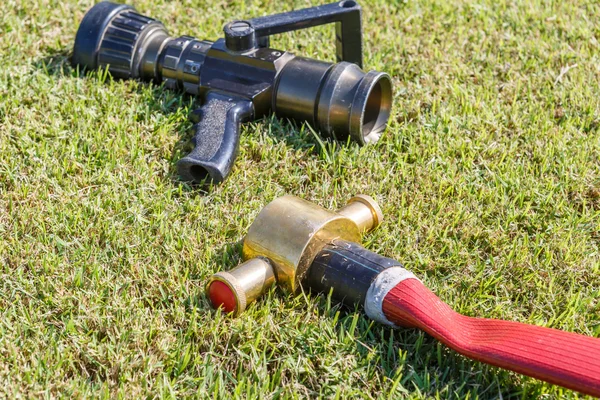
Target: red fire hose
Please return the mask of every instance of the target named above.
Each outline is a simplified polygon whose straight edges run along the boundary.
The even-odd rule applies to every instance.
[[[508,369],[587,394],[600,397],[600,339],[563,331],[515,322],[490,319],[468,317],[457,313],[428,289],[418,279],[405,279],[392,288],[383,299],[382,310],[389,321],[399,326],[420,328],[454,350],[468,357],[503,368]]]
[[[450,348],[470,358],[517,372],[593,396],[600,397],[600,339],[559,330],[509,321],[464,316],[454,311],[421,283],[413,273],[402,267],[400,263],[372,252],[355,243],[340,240],[336,240],[323,248],[315,258],[304,279],[305,286],[316,292],[332,293],[335,297],[352,306],[361,302],[368,317],[385,324],[423,330]],[[217,281],[209,287],[209,296],[216,307],[222,306],[228,311],[235,311],[237,304],[236,298],[229,286]]]

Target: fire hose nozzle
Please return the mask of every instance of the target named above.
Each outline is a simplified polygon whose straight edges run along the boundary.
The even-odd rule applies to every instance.
[[[246,261],[228,272],[219,272],[212,276],[206,288],[207,295],[213,306],[236,316],[243,312],[247,306],[265,292],[276,282],[285,290],[295,292],[299,287],[315,257],[327,245],[338,239],[342,239],[354,242],[360,241],[363,234],[376,228],[383,221],[383,214],[375,199],[365,195],[356,195],[344,207],[334,212],[293,196],[286,196],[274,200],[261,211],[251,226],[243,244],[243,256]]]
[[[194,123],[193,150],[176,164],[181,180],[199,183],[222,183],[230,173],[237,158],[242,124],[273,113],[279,117],[309,123],[326,138],[344,141],[351,140],[361,145],[377,142],[385,130],[391,113],[393,98],[392,81],[389,75],[383,72],[363,70],[363,57],[361,7],[355,0],[342,0],[335,3],[246,20],[231,21],[224,28],[224,37],[216,40],[203,40],[189,36],[172,37],[161,22],[138,12],[131,6],[103,1],[92,7],[82,20],[75,39],[72,62],[75,67],[89,69],[107,69],[114,78],[144,80],[164,84],[164,88],[183,91],[202,100],[203,105],[191,114]],[[331,23],[335,24],[336,63],[311,59],[269,47],[270,36]]]

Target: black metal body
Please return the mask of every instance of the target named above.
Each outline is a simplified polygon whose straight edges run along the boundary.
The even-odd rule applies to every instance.
[[[192,115],[195,119],[194,151],[178,162],[178,170],[184,180],[220,183],[229,174],[238,151],[240,124],[274,111],[278,116],[309,122],[327,137],[345,140],[349,137],[361,144],[376,141],[385,128],[390,113],[392,97],[391,80],[386,74],[373,71],[365,74],[362,69],[361,9],[355,1],[347,0],[337,3],[244,21],[234,21],[224,27],[225,37],[214,42],[186,36],[171,38],[161,22],[137,13],[131,6],[102,2],[91,8],[82,20],[75,42],[72,64],[92,69],[107,68],[116,78],[152,80],[163,84],[170,89],[178,89],[204,98],[204,106]],[[341,62],[334,64],[300,57],[268,47],[270,35],[336,22],[337,59]]]

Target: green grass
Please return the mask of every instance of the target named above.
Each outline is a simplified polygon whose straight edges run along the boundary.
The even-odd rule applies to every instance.
[[[293,194],[334,209],[358,192],[377,196],[387,218],[381,228],[365,240],[368,248],[401,261],[456,310],[467,315],[509,319],[600,337],[600,6],[595,0],[553,1],[460,0],[364,1],[365,66],[392,74],[395,88],[395,109],[387,135],[375,146],[318,144],[308,128],[269,118],[245,127],[238,162],[227,182],[206,194],[177,180],[175,164],[185,150],[191,127],[186,115],[198,104],[192,98],[143,83],[113,80],[100,72],[83,77],[70,67],[69,58],[78,23],[92,1],[4,0],[0,5],[0,397],[114,397],[365,398],[576,398],[577,393],[463,358],[416,330],[392,330],[368,321],[359,311],[343,309],[325,297],[285,294],[275,288],[236,320],[211,310],[202,290],[211,273],[236,266],[240,260],[240,241],[259,210],[278,195]],[[137,9],[162,20],[172,33],[217,38],[225,21],[307,6],[309,2],[188,0],[180,2],[136,0]],[[315,58],[333,60],[333,33],[330,27],[276,38],[272,46]]]

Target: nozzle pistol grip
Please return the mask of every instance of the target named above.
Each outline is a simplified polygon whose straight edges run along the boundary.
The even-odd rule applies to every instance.
[[[183,180],[210,183],[220,183],[225,179],[231,170],[238,153],[240,138],[240,124],[253,118],[254,108],[251,100],[233,96],[219,92],[211,91],[206,96],[204,105],[193,113],[192,118],[194,122],[194,135],[192,139],[193,149],[188,155],[179,161],[177,165],[179,174]]]

